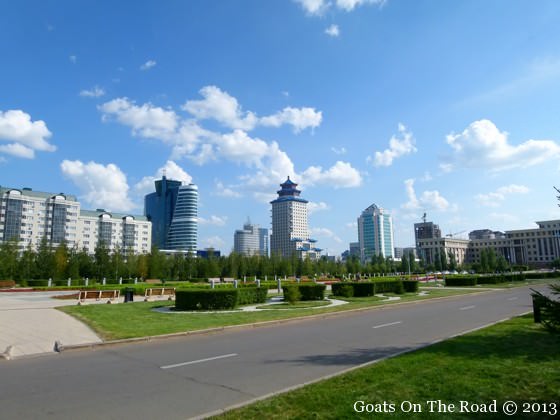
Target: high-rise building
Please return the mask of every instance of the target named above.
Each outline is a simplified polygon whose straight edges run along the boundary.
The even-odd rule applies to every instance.
[[[259,255],[268,256],[268,229],[260,228],[259,224],[251,224],[249,220],[244,225],[242,230],[236,230],[234,236],[234,252],[244,255],[250,256],[251,255]]]
[[[301,191],[297,189],[297,184],[292,181],[288,177],[286,181],[280,185],[281,189],[277,192],[278,196],[275,200],[271,201],[272,209],[272,233],[270,241],[270,248],[271,254],[275,254],[283,257],[290,257],[294,254],[303,259],[308,257],[313,260],[317,259],[320,255],[321,250],[315,247],[316,240],[309,238],[307,206],[308,201],[300,197]]]
[[[384,257],[389,257],[394,258],[393,234],[392,217],[387,211],[373,204],[365,209],[358,218],[358,236],[360,247],[360,255],[362,262],[369,261],[373,255],[380,255]]]
[[[196,252],[197,246],[198,218],[198,187],[194,184],[182,185],[181,181],[168,180],[164,174],[161,180],[155,180],[155,187],[156,191],[145,196],[145,206],[144,211],[146,216],[152,223],[152,241],[159,249],[168,250]]]
[[[428,222],[424,221],[421,223],[414,223],[415,235],[415,241],[417,242],[421,239],[430,239],[441,238],[441,231],[438,225],[437,225],[432,222]]]
[[[17,241],[20,251],[28,247],[36,250],[42,241],[46,240],[48,244],[55,247],[64,242],[69,248],[76,248],[93,254],[100,241],[111,251],[119,249],[123,252],[146,253],[150,251],[151,243],[151,224],[145,217],[136,215],[115,213],[99,209],[95,211],[83,210],[75,196],[66,194],[35,191],[29,188],[18,189],[0,187],[0,242],[11,240]]]

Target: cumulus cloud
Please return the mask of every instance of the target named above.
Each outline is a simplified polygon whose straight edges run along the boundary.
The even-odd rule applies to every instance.
[[[154,191],[154,182],[159,179],[161,179],[164,174],[168,179],[180,181],[185,185],[192,182],[192,177],[177,164],[173,160],[168,160],[165,164],[157,170],[154,176],[146,176],[133,186],[135,191],[138,195],[143,195]]]
[[[9,110],[5,112],[0,111],[0,142],[8,142],[7,146],[0,144],[0,152],[23,158],[34,158],[36,151],[45,151],[52,152],[57,149],[47,141],[52,135],[44,121],[40,120],[36,121],[32,121],[30,115],[20,110]]]
[[[453,152],[452,158],[450,163],[468,168],[486,168],[493,171],[521,168],[537,165],[551,159],[557,159],[560,155],[560,145],[552,140],[528,140],[518,145],[511,145],[508,140],[508,133],[500,131],[491,120],[481,120],[471,123],[462,133],[456,134],[452,133],[448,135],[446,139]]]
[[[182,109],[188,112],[198,119],[213,119],[219,122],[223,125],[229,128],[236,129],[250,130],[254,128],[257,123],[257,118],[254,113],[243,111],[236,98],[223,91],[219,88],[215,86],[207,86],[202,88],[199,92],[204,99],[200,100],[189,100],[183,105]]]
[[[338,243],[342,243],[342,239],[335,234],[334,232],[327,228],[323,228],[319,227],[320,228],[311,228],[310,230],[310,234],[314,236],[321,237],[329,238],[334,240],[334,241]]]
[[[319,126],[322,120],[322,112],[309,107],[297,108],[287,107],[280,111],[270,116],[262,117],[259,122],[263,126],[279,127],[286,124],[292,126],[296,134],[307,128],[311,128],[313,129]]]
[[[508,185],[500,187],[495,192],[491,192],[487,194],[479,194],[474,197],[481,205],[492,207],[496,207],[500,206],[505,199],[507,195],[516,194],[525,194],[529,192],[529,188],[525,186],[521,185],[513,184]]]
[[[226,224],[228,217],[226,216],[220,216],[212,215],[208,218],[200,217],[198,217],[198,222],[202,225],[224,226]]]
[[[331,24],[330,26],[325,29],[325,34],[326,34],[332,37],[338,37],[340,34],[340,30],[337,24]]]
[[[311,15],[321,15],[329,6],[330,2],[326,0],[294,0],[295,2],[300,4],[300,5],[305,11],[307,13]]]
[[[406,193],[408,200],[402,207],[409,210],[416,210],[421,208],[426,209],[430,209],[442,211],[445,211],[451,208],[450,203],[437,190],[429,191],[423,191],[419,199],[417,196],[414,187],[415,179],[408,179],[404,181]]]
[[[100,86],[94,86],[93,88],[80,91],[79,95],[83,97],[99,97],[104,96],[106,92],[105,91],[104,89],[99,87]]]
[[[392,136],[389,142],[389,148],[381,152],[375,152],[374,162],[374,166],[392,166],[393,160],[399,157],[416,152],[417,150],[415,146],[415,140],[411,132],[407,130],[405,126],[399,123],[398,128],[400,138],[396,136]]]
[[[97,208],[106,208],[107,210],[128,212],[135,207],[128,195],[129,188],[125,174],[114,164],[105,165],[91,161],[86,164],[78,160],[73,161],[65,160],[61,163],[61,169],[64,175],[74,183],[81,191],[81,198],[92,207]]]
[[[309,202],[307,206],[308,214],[312,214],[316,212],[330,209],[330,207],[327,203],[323,202]]]
[[[157,65],[157,62],[154,60],[149,60],[140,66],[140,70],[144,71],[149,70]]]
[[[347,153],[347,151],[345,147],[338,148],[334,147],[331,147],[331,151],[336,154],[339,155],[343,155]]]
[[[219,196],[233,198],[238,198],[242,197],[242,194],[237,191],[237,190],[230,187],[226,187],[222,182],[217,181],[215,185],[215,192],[214,194]]]
[[[325,184],[337,188],[348,188],[357,187],[362,184],[362,178],[359,172],[348,163],[347,162],[337,161],[331,168],[324,170],[319,166],[311,166],[302,173],[302,177],[305,181],[306,185],[318,185]]]
[[[320,16],[328,9],[332,7],[348,12],[353,11],[356,7],[364,5],[374,5],[383,6],[386,0],[293,0],[301,6],[308,15],[315,16]]]
[[[369,4],[383,6],[386,0],[336,0],[336,6],[339,8],[348,12],[354,10],[356,7]]]

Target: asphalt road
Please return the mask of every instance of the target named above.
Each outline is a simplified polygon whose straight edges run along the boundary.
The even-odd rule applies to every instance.
[[[207,335],[197,335],[142,343],[100,347],[93,350],[70,351],[55,355],[0,362],[0,418],[5,419],[100,419],[183,419],[201,415],[350,368],[357,365],[432,343],[531,310],[530,290],[524,287],[473,295],[465,295],[442,300],[405,304],[381,309],[314,320],[307,320],[272,326],[230,331]],[[545,285],[536,289],[547,290]]]

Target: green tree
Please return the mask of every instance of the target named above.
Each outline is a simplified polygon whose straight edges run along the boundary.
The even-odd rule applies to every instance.
[[[17,280],[27,280],[32,279],[35,271],[35,253],[32,248],[30,243],[22,254],[18,261],[18,267],[16,272],[16,276]],[[0,266],[2,265],[0,262]]]
[[[109,251],[104,241],[99,241],[94,251],[95,272],[99,280],[106,278],[110,278],[111,271],[110,262],[110,258]]]
[[[36,255],[35,265],[36,269],[35,278],[44,279],[53,278],[54,276],[55,268],[54,253],[46,238],[43,237],[38,247]]]
[[[16,271],[18,264],[18,244],[16,240],[3,241],[0,245],[0,279],[7,280],[13,280],[15,277]]]
[[[58,280],[63,279],[66,274],[68,264],[69,254],[67,246],[65,242],[62,242],[55,250],[53,258],[54,258],[54,279]]]

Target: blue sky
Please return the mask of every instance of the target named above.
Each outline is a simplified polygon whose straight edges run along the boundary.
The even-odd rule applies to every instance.
[[[357,239],[356,217],[373,202],[393,213],[396,246],[410,246],[414,243],[413,226],[424,212],[448,234],[484,228],[499,230],[532,227],[534,221],[560,218],[553,188],[560,169],[560,1],[505,1],[291,0],[214,0],[117,2],[101,1],[24,1],[3,4],[0,27],[0,185],[76,194],[84,207],[143,214],[143,198],[165,167],[168,176],[198,184],[200,196],[199,247],[214,246],[228,254],[233,244],[233,232],[247,220],[270,227],[270,201],[287,174],[299,184],[310,204],[309,223],[312,235],[329,254],[339,254]]]

